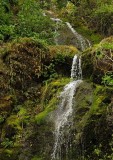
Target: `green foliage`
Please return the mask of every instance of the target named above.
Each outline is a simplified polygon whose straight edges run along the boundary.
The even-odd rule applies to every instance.
[[[106,86],[113,86],[113,73],[106,73],[102,78],[102,84],[104,84]]]
[[[57,74],[55,70],[55,66],[54,63],[50,63],[49,66],[45,66],[45,71],[43,72],[43,76],[46,78],[52,78],[56,77]]]
[[[103,4],[103,2],[100,6],[99,5],[97,9],[95,9],[95,10],[93,14],[94,14],[94,19],[96,22],[96,26],[95,26],[97,30],[98,30],[102,33],[104,34],[108,34],[110,33],[112,29],[112,24],[113,26],[112,22],[113,12],[113,6],[112,4],[108,5],[110,4]]]
[[[43,14],[39,6],[39,3],[34,0],[28,0],[24,1],[20,6],[20,8],[17,18],[17,33],[19,36],[26,37],[34,37],[42,39],[44,39],[48,40],[49,43],[53,37],[52,26],[53,24],[51,20],[47,17],[43,16]]]
[[[14,28],[15,30],[14,25],[8,25],[10,26],[6,25],[0,25],[0,33],[1,37],[0,35],[0,40],[6,40],[10,38],[10,39],[13,38],[14,34],[15,36],[15,32]]]
[[[1,114],[0,116],[0,125],[3,121],[4,123],[4,118]]]
[[[63,1],[56,0],[57,5],[59,9],[60,9],[66,6],[66,5],[68,1],[69,0],[61,0]]]
[[[10,141],[9,138],[5,138],[3,142],[0,144],[5,148],[12,147],[13,145],[13,141]]]
[[[88,38],[93,44],[98,44],[103,38],[103,36],[97,33],[94,32],[96,31],[90,28],[87,27],[89,26],[83,25],[78,25],[76,29],[78,32],[79,33],[83,35],[83,36]],[[76,24],[75,23],[75,25],[76,25]]]
[[[34,37],[40,39],[46,40],[49,44],[53,43],[54,33],[54,27],[55,25],[53,21],[47,16],[43,16],[43,12],[40,7],[38,2],[34,0],[28,0],[24,1],[1,1],[0,4],[0,40],[7,41],[13,39],[17,37]]]
[[[4,24],[2,25],[7,24],[8,25],[10,23],[11,19],[10,19],[11,17],[11,13],[9,13],[9,6],[8,2],[5,1],[5,3],[3,0],[1,1],[0,2],[0,24]]]
[[[65,17],[68,17],[68,21],[71,21],[73,24],[75,21],[75,25],[79,24],[79,26],[84,25],[88,27],[89,29],[93,29],[97,35],[97,33],[104,35],[108,35],[113,34],[113,4],[112,0],[107,1],[105,0],[95,0],[97,1],[91,0],[69,0],[75,5],[75,9],[69,18],[67,13],[67,15],[65,14]],[[67,12],[65,8],[65,12],[63,13],[66,13]]]
[[[12,23],[13,19],[12,18],[12,12],[10,10],[9,3],[5,1],[1,1],[0,4],[0,40],[6,40],[11,39],[12,35],[13,37],[14,31],[14,25]]]

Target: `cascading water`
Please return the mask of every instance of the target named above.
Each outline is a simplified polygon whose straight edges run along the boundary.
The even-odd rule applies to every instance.
[[[70,128],[73,122],[70,119],[71,115],[72,117],[73,107],[73,97],[75,93],[77,88],[82,81],[82,76],[81,63],[81,59],[79,58],[75,55],[73,59],[72,67],[71,72],[71,82],[67,84],[64,88],[63,92],[61,92],[60,97],[60,102],[58,108],[55,113],[56,117],[54,118],[55,122],[55,141],[52,156],[51,154],[51,159],[54,160],[65,160],[61,157],[63,157],[62,146],[65,143],[66,152],[67,152],[68,148],[69,139],[65,140],[68,142],[64,142],[65,138],[65,132],[64,128],[67,128],[68,136],[69,134]],[[68,158],[66,159],[69,160]],[[64,153],[66,154],[68,153]],[[66,156],[68,157],[68,155]]]
[[[70,134],[71,128],[73,125],[73,115],[72,117],[73,109],[73,98],[76,92],[77,87],[79,86],[82,81],[82,75],[81,62],[81,58],[76,55],[75,55],[73,59],[72,67],[71,72],[71,80],[64,88],[59,97],[59,104],[57,109],[55,112],[54,120],[55,126],[55,140],[53,149],[53,153],[51,155],[51,160],[70,160],[68,153],[69,153],[69,148],[71,151],[71,145]],[[66,26],[65,26],[77,42],[77,43],[74,44],[82,51],[84,51],[86,48],[91,47],[89,40],[88,40],[78,33],[73,28],[69,22],[65,22]],[[51,18],[57,25],[55,32],[58,32],[58,24],[63,22],[59,19]],[[65,40],[61,43],[59,39],[59,37],[55,37],[55,40],[56,44],[65,44]],[[73,44],[74,43],[70,44],[73,45]],[[61,35],[62,37],[62,34]]]
[[[78,42],[80,45],[81,50],[83,51],[87,48],[92,46],[91,45],[89,41],[90,40],[85,39],[83,36],[78,33],[77,32],[71,25],[69,22],[66,22],[66,23],[68,27],[75,36],[78,41]]]
[[[57,40],[58,31],[59,23],[63,23],[61,22],[63,21],[58,18],[49,18],[56,23],[55,32],[55,37],[54,41],[55,39],[55,44],[58,45],[58,38]]]
[[[81,62],[81,58],[78,58],[76,54],[73,59],[72,67],[71,72],[71,79],[77,79],[75,80],[79,79],[82,79],[82,75]]]
[[[84,51],[86,48],[91,47],[90,41],[89,40],[85,38],[81,35],[73,28],[69,22],[65,22],[65,24],[63,24],[62,20],[58,18],[52,18],[50,19],[56,23],[55,36],[56,34],[55,41],[56,45],[60,44],[62,45],[66,45],[67,42],[66,41],[68,41],[69,45],[74,45],[80,49],[82,51]],[[59,32],[58,29],[60,27],[58,27],[62,22],[63,26],[65,26],[66,32],[66,36],[65,34],[64,38],[63,37],[64,32],[63,34],[62,32],[61,35],[61,36],[57,33]],[[72,34],[70,38],[70,36],[66,38],[66,37],[68,33],[68,32]],[[76,40],[76,43],[72,42],[72,40],[73,38],[75,42]],[[63,41],[61,44],[62,38],[63,40],[64,39]],[[57,36],[58,35],[60,36]]]

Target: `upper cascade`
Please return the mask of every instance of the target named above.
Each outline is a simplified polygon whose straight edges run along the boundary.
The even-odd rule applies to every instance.
[[[78,41],[78,42],[80,45],[81,50],[83,51],[87,48],[92,46],[91,45],[88,39],[85,38],[81,35],[73,28],[69,22],[66,22],[66,23],[68,27],[75,36]]]
[[[58,18],[49,18],[52,20],[56,22],[62,22],[62,20]]]
[[[67,24],[63,26],[65,29],[62,30],[66,30],[66,34],[65,36],[63,32],[61,32],[62,29],[62,25],[60,28],[58,27],[59,23],[60,23],[64,22],[60,19],[58,18],[51,18],[52,21],[56,22],[57,26],[56,24],[55,33],[57,33],[57,32],[59,33],[59,30],[60,30],[60,34],[59,34],[57,34],[59,35],[55,37],[55,41],[57,45],[60,44],[74,45],[75,46],[82,51],[83,51],[89,47],[91,47],[91,44],[89,40],[85,38],[81,35],[73,28],[69,22],[64,23]],[[71,32],[71,37],[70,35]],[[74,38],[74,42],[73,40]]]

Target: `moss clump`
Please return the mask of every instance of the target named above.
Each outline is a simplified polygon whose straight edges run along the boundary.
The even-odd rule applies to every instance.
[[[43,112],[42,112],[35,116],[35,120],[38,124],[42,124],[45,119],[46,117],[47,119],[48,114],[56,108],[57,104],[57,98],[53,97],[55,98],[52,98],[52,101],[51,99],[48,105]]]
[[[58,54],[59,56],[59,54],[64,56],[65,58],[67,56],[73,58],[75,54],[79,53],[78,52],[78,49],[76,47],[69,45],[71,46],[65,45],[59,45],[55,46],[49,46],[50,53],[51,57],[57,57]]]

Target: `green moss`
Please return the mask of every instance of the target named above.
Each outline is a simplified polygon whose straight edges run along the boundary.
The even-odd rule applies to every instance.
[[[56,108],[57,104],[57,98],[53,97],[55,98],[52,98],[49,102],[48,106],[46,107],[44,111],[35,116],[35,121],[39,124],[43,123],[48,114]]]
[[[70,80],[69,78],[60,78],[62,79],[55,80],[51,82],[45,84],[45,85],[42,90],[41,105],[44,110],[45,111],[40,112],[39,114],[35,116],[35,119],[36,123],[40,124],[43,123],[46,118],[48,114],[56,108],[58,103],[58,99],[57,96],[59,95],[63,88]]]
[[[72,57],[73,58],[75,54],[79,53],[78,52],[78,49],[76,47],[69,45],[71,46],[65,45],[58,45],[56,46],[49,46],[49,52],[50,50],[51,57],[57,57],[57,55],[62,55],[64,57],[69,56],[67,57]]]
[[[4,117],[0,115],[0,125],[3,121],[4,123]]]
[[[37,156],[34,157],[30,160],[41,160],[43,159]]]
[[[107,109],[104,107],[106,107],[103,102],[103,101],[106,97],[107,96],[105,90],[106,89],[102,86],[96,85],[96,89],[94,91],[94,99],[93,97],[94,101],[93,99],[93,104],[90,111],[92,115],[93,114],[101,114],[99,113],[106,111],[103,109]]]
[[[104,44],[102,44],[103,49],[113,49],[113,43],[107,42]]]
[[[86,26],[81,25],[75,29],[77,30],[77,31],[83,35],[83,36],[88,38],[93,44],[97,44],[98,43],[103,39],[102,35],[95,33],[95,31],[90,29]]]
[[[1,157],[0,155],[1,160],[13,160],[17,159],[18,154],[19,150],[14,148],[7,148],[9,149],[4,149],[0,150],[0,151]]]
[[[101,160],[111,159],[112,155],[112,150],[110,144],[112,141],[112,125],[111,127],[112,121],[112,101],[113,89],[109,87],[110,88],[100,85],[95,85],[97,84],[83,82],[78,88],[77,92],[75,96],[75,101],[74,105],[75,107],[75,111],[74,126],[76,131],[75,138],[75,148],[77,148],[73,151],[73,155],[78,154],[77,151],[79,152],[81,144],[80,142],[82,139],[82,144],[83,144],[85,148],[83,149],[84,157],[89,160],[92,159],[103,159]],[[81,156],[79,154],[77,158]],[[107,138],[107,142],[106,144],[106,140]]]
[[[11,115],[7,120],[7,125],[8,125],[19,130],[21,130],[20,121],[18,116],[16,115]]]

